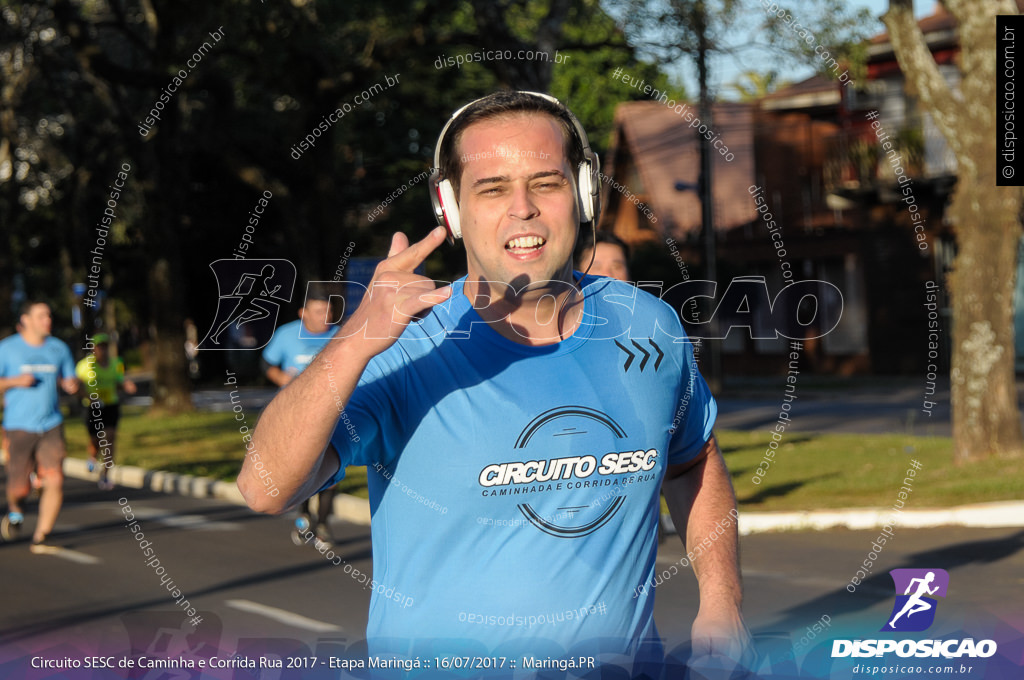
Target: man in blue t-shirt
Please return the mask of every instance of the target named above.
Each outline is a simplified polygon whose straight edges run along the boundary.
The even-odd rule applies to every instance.
[[[329,296],[323,288],[314,284],[307,295],[304,305],[299,311],[299,320],[285,324],[278,328],[262,354],[261,360],[266,376],[277,386],[284,387],[303,371],[316,355],[338,331],[338,327],[328,323],[329,306]],[[329,545],[332,541],[328,523],[335,494],[334,485],[318,493],[317,519],[313,530],[318,540]],[[297,527],[304,532],[307,528],[311,515],[309,498],[303,501]]]
[[[72,395],[78,388],[72,355],[67,345],[59,339],[50,336],[52,321],[49,305],[38,301],[29,301],[22,305],[18,332],[0,341],[0,390],[4,395],[3,425],[9,440],[9,455],[6,490],[8,510],[0,522],[0,534],[8,541],[18,538],[24,519],[22,504],[30,493],[30,474],[35,470],[42,485],[39,507],[39,516],[30,547],[33,553],[44,553],[54,550],[47,538],[54,526],[62,504],[63,460],[66,454],[61,412],[59,407],[58,386]]]
[[[739,608],[742,597],[736,552],[735,499],[726,467],[711,431],[717,411],[674,310],[654,297],[622,282],[574,274],[571,259],[580,224],[598,220],[599,168],[582,129],[567,108],[544,94],[500,91],[456,111],[438,140],[432,184],[436,213],[453,238],[464,238],[468,275],[443,289],[413,271],[446,237],[440,227],[412,246],[401,232],[393,236],[388,258],[377,267],[367,295],[334,341],[264,411],[237,483],[251,508],[278,513],[343,476],[346,465],[368,465],[374,569],[367,636],[370,652],[408,662],[445,657],[515,660],[497,671],[552,668],[578,657],[625,668],[634,678],[658,675],[663,651],[653,620],[658,494],[663,489],[675,522],[698,555],[692,561],[702,598],[692,629],[695,655],[747,656],[751,642]],[[261,494],[263,469],[272,474],[281,494]],[[495,664],[471,667],[472,676]]]

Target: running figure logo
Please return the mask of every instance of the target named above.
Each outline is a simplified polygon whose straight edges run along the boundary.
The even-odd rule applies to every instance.
[[[932,596],[945,597],[949,580],[949,574],[943,569],[896,569],[889,572],[893,577],[896,593],[896,600],[888,621],[882,631],[918,632],[926,630],[933,624],[937,602]]]
[[[217,280],[219,292],[218,309],[209,333],[198,346],[199,350],[217,349],[260,349],[268,343],[274,332],[281,304],[291,300],[296,278],[296,267],[288,260],[251,259],[247,260],[223,259],[209,264]]]

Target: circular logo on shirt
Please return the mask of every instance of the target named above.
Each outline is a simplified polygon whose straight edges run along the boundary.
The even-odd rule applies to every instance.
[[[562,538],[575,538],[591,534],[610,522],[625,502],[624,484],[654,480],[658,450],[623,450],[622,441],[628,437],[622,427],[606,413],[585,406],[569,405],[555,408],[540,414],[524,427],[513,447],[524,454],[519,461],[488,465],[481,472],[478,480],[486,496],[512,496],[542,492],[564,493],[569,490],[593,488],[597,496],[587,505],[568,505],[557,508],[557,512],[544,515],[528,502],[516,504],[519,510],[529,523],[544,533]],[[572,452],[552,459],[542,455],[530,456],[529,452],[545,453],[553,451]]]

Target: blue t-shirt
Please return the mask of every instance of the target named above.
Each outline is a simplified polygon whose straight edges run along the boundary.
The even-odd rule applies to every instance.
[[[0,377],[11,378],[29,372],[37,379],[32,387],[11,387],[4,394],[4,410],[3,425],[5,429],[42,433],[61,424],[63,417],[59,407],[58,380],[75,376],[75,367],[70,349],[64,342],[51,336],[46,337],[40,346],[29,345],[20,334],[15,334],[0,341]]]
[[[406,329],[399,341],[369,363],[330,440],[340,459],[340,469],[328,486],[343,478],[346,465],[367,465],[373,552],[373,586],[367,634],[371,652],[416,656],[443,650],[452,654],[557,657],[599,650],[605,660],[659,658],[662,652],[653,620],[653,588],[634,598],[635,589],[654,578],[661,485],[667,466],[696,458],[710,434],[718,408],[694,363],[692,349],[673,308],[631,285],[605,278],[586,277],[584,319],[571,338],[546,346],[527,346],[505,339],[483,322],[463,293],[464,278],[454,284],[452,298]]]
[[[301,319],[283,325],[275,331],[272,338],[261,355],[268,364],[278,367],[294,377],[303,371],[316,355],[337,332],[339,327],[333,326],[323,333],[315,334],[304,328]]]

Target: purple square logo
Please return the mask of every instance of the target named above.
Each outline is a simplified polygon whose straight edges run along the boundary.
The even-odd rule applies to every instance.
[[[936,597],[945,597],[950,577],[944,569],[897,569],[889,571],[894,581],[896,600],[888,621],[881,631],[918,632],[928,629],[933,623],[937,605]]]

